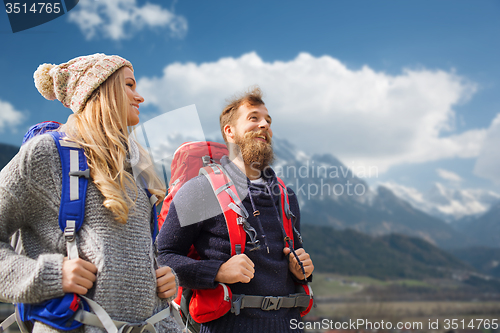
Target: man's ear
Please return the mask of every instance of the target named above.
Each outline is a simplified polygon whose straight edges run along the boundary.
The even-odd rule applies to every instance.
[[[235,137],[234,127],[229,124],[227,124],[223,127],[224,133],[226,137],[227,142],[235,143],[234,142],[234,135]]]

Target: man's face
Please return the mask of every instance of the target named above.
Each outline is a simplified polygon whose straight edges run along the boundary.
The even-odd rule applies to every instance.
[[[272,141],[271,118],[265,105],[252,106],[248,104],[244,104],[237,109],[237,118],[233,127],[232,125],[233,137],[228,138],[229,142],[233,141],[239,147],[244,163],[252,167],[253,169],[262,171],[266,167],[273,161]]]

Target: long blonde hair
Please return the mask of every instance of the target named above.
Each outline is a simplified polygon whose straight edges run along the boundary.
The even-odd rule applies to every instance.
[[[85,151],[92,180],[105,198],[103,205],[115,214],[115,219],[119,222],[125,224],[128,217],[129,210],[137,199],[137,189],[133,176],[125,170],[127,158],[128,144],[127,116],[130,102],[125,91],[125,81],[123,67],[113,74],[95,90],[86,103],[83,111],[69,116],[67,123],[60,129],[67,134],[68,139],[81,145]],[[165,194],[165,190],[149,189],[161,202]],[[135,192],[134,200],[127,193],[127,187]],[[150,172],[149,177],[158,178],[154,173]]]

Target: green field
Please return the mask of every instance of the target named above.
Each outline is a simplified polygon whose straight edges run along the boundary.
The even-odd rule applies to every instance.
[[[335,322],[342,322],[361,319],[375,321],[414,323],[420,323],[423,328],[416,331],[429,332],[446,332],[451,330],[446,325],[447,319],[449,323],[454,319],[467,330],[468,323],[480,323],[482,319],[488,319],[490,324],[494,318],[500,325],[500,293],[474,293],[475,289],[458,281],[441,279],[427,280],[399,279],[389,280],[383,280],[362,276],[347,276],[325,273],[315,273],[312,285],[315,294],[316,306],[305,319],[313,321],[318,321],[326,318]],[[428,329],[429,323],[437,321],[439,325],[437,330]],[[327,332],[324,330],[306,330],[306,332]],[[492,332],[484,329],[483,332]]]
[[[437,287],[429,282],[409,279],[387,280],[379,280],[374,278],[363,276],[344,276],[335,274],[323,273],[315,273],[312,285],[313,290],[316,297],[328,297],[343,296],[361,291],[368,286],[385,287],[395,286],[410,287],[435,288]]]

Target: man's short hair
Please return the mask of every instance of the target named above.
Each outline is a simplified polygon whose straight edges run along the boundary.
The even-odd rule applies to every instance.
[[[248,104],[252,106],[257,106],[265,104],[262,98],[262,92],[259,86],[255,86],[250,88],[242,94],[236,95],[232,98],[227,100],[227,104],[224,108],[220,116],[220,126],[223,138],[226,143],[228,141],[224,132],[224,126],[228,124],[233,126],[236,119],[236,114],[238,109],[241,105]]]

